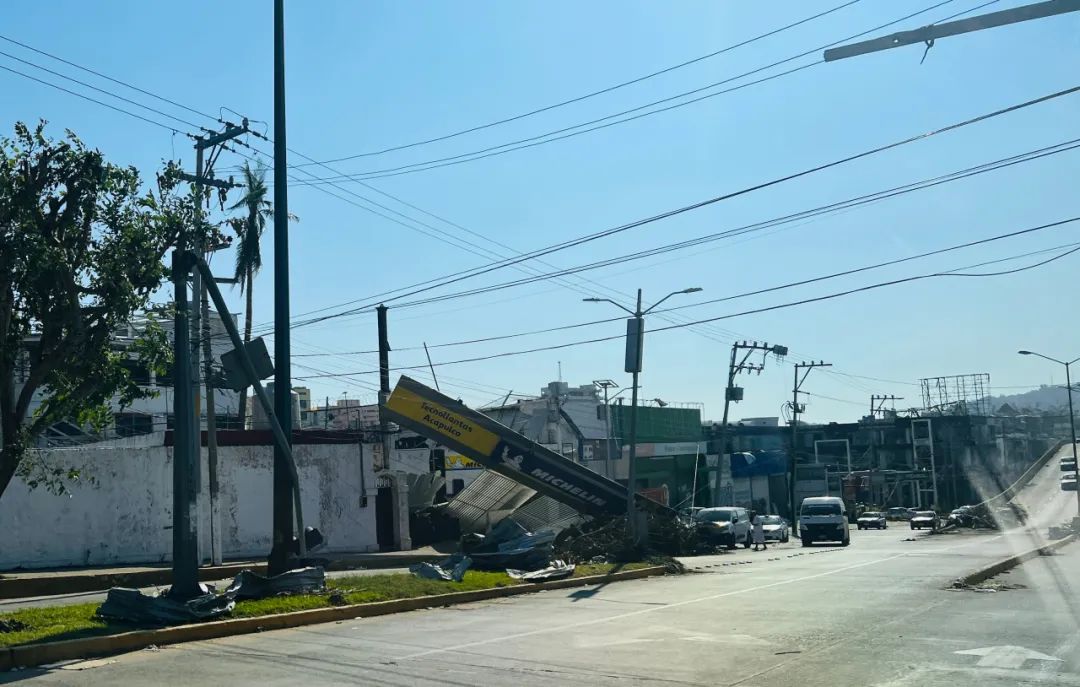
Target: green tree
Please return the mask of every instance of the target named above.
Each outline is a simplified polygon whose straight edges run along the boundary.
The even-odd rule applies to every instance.
[[[253,279],[261,269],[262,260],[260,243],[267,219],[273,212],[273,205],[267,198],[268,188],[265,180],[266,168],[260,164],[254,169],[246,162],[243,171],[245,192],[243,197],[229,208],[246,210],[244,216],[229,220],[239,239],[235,256],[235,278],[245,296],[244,343],[250,341],[252,332],[253,304]],[[244,387],[240,394],[239,403],[239,418],[240,428],[244,427],[247,408],[248,388]]]
[[[64,479],[79,476],[43,466],[27,449],[46,428],[64,418],[100,426],[108,420],[110,402],[117,398],[122,406],[150,393],[135,383],[123,364],[129,355],[161,373],[169,365],[170,345],[161,328],[151,324],[128,351],[113,350],[114,333],[144,311],[168,274],[163,259],[186,227],[192,227],[191,196],[179,194],[178,169],[170,163],[158,174],[154,190],[144,190],[137,170],[108,163],[99,151],[89,149],[69,130],[62,141],[45,137],[43,121],[32,129],[19,122],[13,138],[0,139],[0,496],[17,474],[33,487],[41,483],[62,491]],[[41,402],[33,413],[29,412],[35,397]]]

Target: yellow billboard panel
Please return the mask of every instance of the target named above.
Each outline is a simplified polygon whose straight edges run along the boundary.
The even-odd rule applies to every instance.
[[[398,384],[385,405],[391,411],[423,425],[436,433],[474,450],[485,456],[493,453],[499,441],[498,436],[469,419]]]

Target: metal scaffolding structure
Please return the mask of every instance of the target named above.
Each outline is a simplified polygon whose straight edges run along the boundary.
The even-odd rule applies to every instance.
[[[990,376],[987,372],[975,374],[956,375],[920,379],[923,407],[925,411],[949,415],[991,416],[990,399]]]

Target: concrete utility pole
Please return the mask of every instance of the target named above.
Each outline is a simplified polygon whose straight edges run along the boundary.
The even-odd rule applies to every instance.
[[[380,388],[379,395],[380,435],[383,451],[383,467],[388,468],[390,459],[391,443],[389,433],[389,421],[385,414],[384,409],[390,395],[390,378],[389,355],[391,349],[388,339],[388,325],[387,316],[388,308],[381,304],[377,308],[377,316],[379,371]]]
[[[788,462],[788,496],[789,512],[793,526],[796,520],[795,499],[796,457],[798,416],[802,411],[798,400],[801,387],[809,373],[814,367],[828,367],[832,365],[821,361],[796,363],[794,367],[794,380],[792,410],[791,449]],[[800,378],[800,369],[805,371]]]
[[[1068,397],[1070,426],[1072,449],[1072,454],[1074,465],[1080,467],[1080,463],[1077,463],[1078,452],[1072,392],[1070,366],[1076,362],[1080,361],[1079,357],[1067,362],[1061,361],[1042,354],[1026,350],[1021,350],[1017,352],[1021,355],[1033,355],[1063,365],[1066,372],[1066,384]],[[1077,517],[1080,518],[1080,488],[1076,490],[1077,496]]]
[[[642,367],[644,330],[644,316],[672,296],[702,291],[701,287],[693,287],[670,293],[645,310],[642,310],[642,289],[637,290],[636,310],[632,311],[613,300],[605,298],[584,298],[584,302],[609,302],[633,316],[627,320],[627,327],[624,370],[632,374],[632,396],[630,426],[630,438],[627,489],[627,508],[628,528],[632,541],[636,544],[641,544],[648,532],[640,531],[637,525],[636,492],[636,434],[638,383]]]
[[[186,600],[202,594],[198,576],[197,515],[198,454],[194,450],[198,427],[194,411],[194,379],[191,355],[189,297],[187,280],[189,268],[186,254],[191,236],[182,236],[172,255],[172,274],[174,285],[175,318],[174,323],[174,445],[173,449],[172,582],[168,595],[179,600]]]
[[[291,447],[292,434],[291,364],[288,220],[288,180],[284,42],[284,0],[275,0],[273,45],[274,65],[274,294],[274,342],[275,364],[274,389],[274,410],[288,446]],[[289,570],[293,535],[293,509],[292,504],[293,480],[290,471],[290,457],[285,450],[275,444],[273,479],[273,543],[268,562],[268,571],[272,576]],[[296,535],[303,538],[304,531]]]
[[[767,343],[741,341],[733,344],[728,371],[723,412],[719,440],[719,460],[723,461],[723,457],[727,452],[727,433],[730,401],[743,401],[743,388],[734,386],[735,376],[742,372],[760,374],[764,368],[764,364],[768,354],[772,353],[779,358],[787,355],[788,350],[787,346],[775,345],[771,346]],[[712,488],[712,506],[719,506],[719,496],[720,466],[718,465],[714,473]],[[763,351],[761,363],[756,364],[747,362],[750,356],[757,350]],[[739,350],[746,350],[745,355],[737,363],[737,358]]]
[[[886,36],[825,50],[823,54],[824,61],[828,62],[918,43],[924,44],[927,52],[933,46],[936,39],[1008,25],[1062,14],[1080,10],[1080,0],[1051,0],[936,25],[932,24],[919,29],[899,32]]]
[[[197,300],[197,309],[191,310],[192,366],[202,374],[206,400],[208,463],[210,494],[211,562],[219,566],[222,562],[219,508],[219,484],[217,467],[216,413],[213,377],[213,363],[208,291],[199,270],[192,272],[192,290]],[[202,213],[203,189],[207,185],[223,192],[239,186],[231,181],[213,179],[213,165],[224,143],[249,131],[246,118],[241,126],[226,124],[225,131],[211,136],[199,136],[195,138],[196,160],[196,171],[194,175],[180,174],[181,179],[193,183],[195,190],[194,216],[198,237],[193,248],[202,257],[222,246],[207,246],[203,241]],[[201,405],[197,380],[194,391],[195,413],[194,451],[197,458],[201,455]],[[209,151],[210,163],[205,163],[205,151]]]
[[[872,394],[870,402],[870,417],[876,417],[879,413],[884,414],[884,403],[888,401],[893,402],[899,400],[903,400],[903,397],[897,397],[894,395],[880,395]]]
[[[614,477],[611,459],[612,440],[610,418],[610,408],[608,395],[610,389],[618,388],[618,384],[611,380],[606,379],[602,380],[594,380],[593,384],[597,387],[603,390],[604,398],[605,447],[605,476],[610,479],[614,479]]]

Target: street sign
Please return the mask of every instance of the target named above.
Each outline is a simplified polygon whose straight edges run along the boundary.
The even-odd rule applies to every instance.
[[[626,512],[626,490],[624,486],[531,440],[488,417],[406,376],[402,376],[384,407],[388,418],[463,455],[506,477],[566,504],[585,514],[622,514]],[[651,508],[665,510],[661,504],[639,496],[639,502]]]

